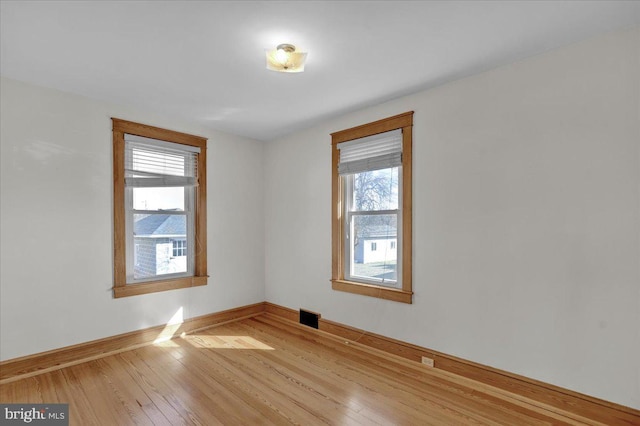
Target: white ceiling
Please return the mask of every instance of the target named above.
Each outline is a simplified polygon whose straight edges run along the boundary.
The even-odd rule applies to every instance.
[[[608,31],[640,24],[640,2],[634,1],[340,1],[256,1],[211,2],[201,1],[117,1],[0,1],[1,75],[98,99],[175,115],[220,130],[261,140],[269,140],[315,124],[330,117],[470,75]],[[305,72],[295,75],[265,70],[264,50],[280,43],[292,43],[309,53]]]

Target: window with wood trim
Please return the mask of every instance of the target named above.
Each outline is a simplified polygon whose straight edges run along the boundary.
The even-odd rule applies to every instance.
[[[114,222],[114,298],[123,297],[203,285],[207,285],[206,212],[206,138],[199,137],[123,120],[112,118],[113,132]]]
[[[332,136],[332,289],[412,304],[412,139],[413,111],[331,134]]]

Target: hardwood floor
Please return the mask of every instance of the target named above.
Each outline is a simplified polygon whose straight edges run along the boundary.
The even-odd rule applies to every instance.
[[[126,425],[130,424],[173,425],[189,424],[206,425],[302,424],[425,425],[484,424],[488,425],[601,424],[523,397],[443,371],[428,368],[413,362],[285,321],[269,313],[222,325],[169,341],[128,351],[58,370],[0,385],[0,401],[4,403],[69,403],[70,425]]]

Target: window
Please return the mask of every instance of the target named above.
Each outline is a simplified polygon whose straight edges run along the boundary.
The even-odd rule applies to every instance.
[[[413,112],[403,114],[332,134],[332,289],[407,303],[412,302],[411,184],[412,123]]]
[[[114,297],[122,297],[181,288],[203,285],[207,284],[206,257],[206,139],[113,118],[114,192]]]
[[[173,256],[176,257],[186,256],[186,240],[174,240],[173,243]]]

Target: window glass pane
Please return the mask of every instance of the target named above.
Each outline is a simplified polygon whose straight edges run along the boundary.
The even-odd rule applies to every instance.
[[[353,211],[362,211],[391,210],[398,209],[398,167],[353,174]]]
[[[133,192],[133,210],[176,210],[185,211],[185,187],[172,187],[150,188],[132,188]]]
[[[136,249],[136,255],[134,265],[134,279],[143,279],[163,275],[187,272],[187,255],[174,256],[174,239],[186,239],[186,227],[187,219],[186,214],[160,214],[133,214],[134,242]]]
[[[397,251],[395,242],[397,241],[397,214],[369,215],[353,215],[350,239],[351,243],[351,277],[370,280],[382,285],[395,286],[397,281]]]

